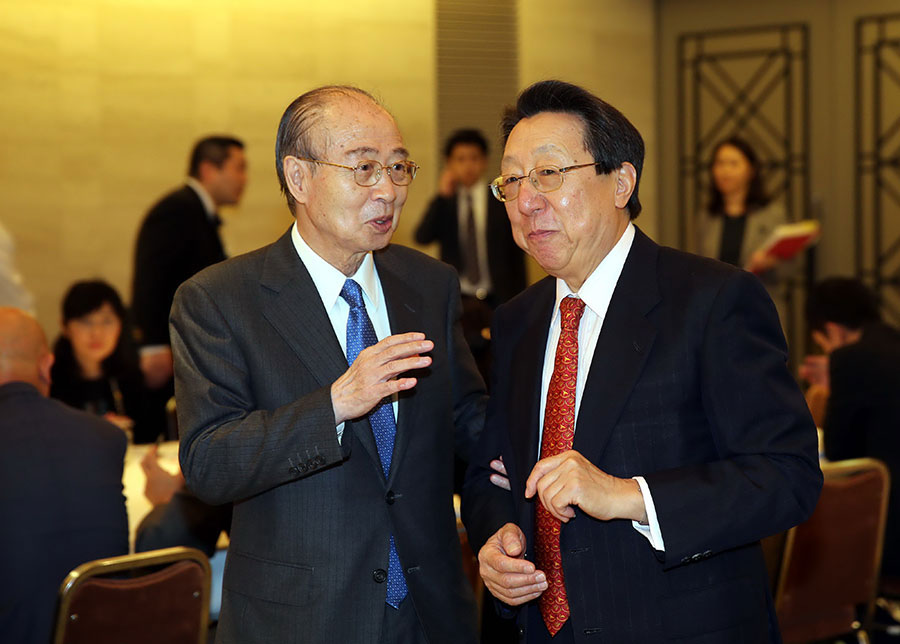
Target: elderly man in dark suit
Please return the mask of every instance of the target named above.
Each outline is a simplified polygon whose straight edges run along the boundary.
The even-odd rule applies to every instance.
[[[172,360],[168,329],[168,317],[175,291],[181,283],[200,270],[226,258],[219,234],[220,219],[217,211],[221,206],[238,204],[246,182],[246,162],[243,142],[231,136],[213,136],[198,140],[191,153],[186,185],[168,194],[152,207],[141,225],[137,240],[134,265],[132,306],[141,346],[141,367],[149,386],[154,389],[171,388]],[[160,396],[164,402],[171,395],[170,391]]]
[[[503,121],[506,145],[495,193],[506,205],[516,241],[551,275],[497,310],[493,332],[495,377],[483,439],[464,488],[464,519],[488,589],[508,607],[519,606],[520,633],[527,642],[767,642],[780,640],[758,539],[800,523],[813,511],[821,485],[814,428],[800,391],[786,368],[786,349],[775,309],[758,279],[739,269],[656,245],[630,222],[641,210],[637,189],[643,158],[643,142],[638,132],[619,111],[580,87],[557,81],[544,81],[525,90]],[[491,462],[499,453],[503,457],[512,493],[491,484]]]
[[[475,605],[463,573],[451,493],[454,450],[468,459],[483,423],[485,389],[459,328],[460,295],[454,271],[417,251],[389,245],[415,171],[393,117],[369,95],[354,87],[328,86],[301,95],[285,111],[278,130],[275,167],[296,223],[274,244],[201,271],[178,289],[171,318],[183,471],[189,488],[210,503],[235,502],[217,638],[229,642],[465,643],[474,641]]]
[[[0,641],[22,644],[47,644],[51,639],[59,586],[70,571],[86,561],[128,553],[128,525],[122,482],[126,435],[112,424],[47,397],[53,359],[37,321],[17,309],[0,308],[0,441],[0,514],[5,520],[0,536]]]

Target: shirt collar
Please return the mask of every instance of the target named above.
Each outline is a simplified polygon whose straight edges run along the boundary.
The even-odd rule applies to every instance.
[[[202,203],[207,216],[211,219],[216,215],[216,210],[214,201],[202,184],[194,178],[189,176],[185,181],[188,186],[196,192]]]
[[[564,280],[557,277],[556,284],[556,296],[554,322],[559,314],[559,305],[562,299],[570,295],[575,295],[581,298],[589,309],[593,311],[600,320],[604,319],[614,291],[633,242],[635,232],[633,224],[629,222],[625,231],[614,246],[587,278],[577,293],[573,293]]]
[[[340,293],[347,279],[353,279],[360,285],[367,300],[366,307],[375,313],[381,305],[378,286],[378,278],[372,253],[367,253],[354,275],[349,278],[317,254],[305,241],[300,234],[295,222],[291,230],[291,236],[296,252],[307,269],[318,291],[326,311],[330,311],[340,297]]]

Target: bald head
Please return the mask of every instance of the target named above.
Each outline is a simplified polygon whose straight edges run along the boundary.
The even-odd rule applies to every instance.
[[[19,309],[4,307],[0,309],[0,385],[15,381],[25,382],[34,385],[44,395],[48,394],[50,381],[50,368],[54,359],[49,350],[44,333],[35,319]]]

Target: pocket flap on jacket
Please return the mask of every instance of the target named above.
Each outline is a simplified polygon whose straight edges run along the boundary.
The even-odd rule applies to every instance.
[[[270,602],[299,606],[307,605],[314,596],[314,568],[302,565],[276,562],[256,557],[245,553],[229,551],[226,561],[226,569],[223,582],[224,589]]]

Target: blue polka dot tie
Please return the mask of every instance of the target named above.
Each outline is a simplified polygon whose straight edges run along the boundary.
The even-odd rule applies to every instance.
[[[376,343],[378,339],[366,310],[359,284],[351,279],[347,279],[340,294],[350,307],[347,328],[346,340],[347,362],[351,365],[363,349]],[[368,415],[385,478],[389,475],[396,430],[392,402],[386,397]],[[396,609],[406,596],[408,591],[395,545],[394,536],[390,535],[389,566],[387,584],[386,602]]]

